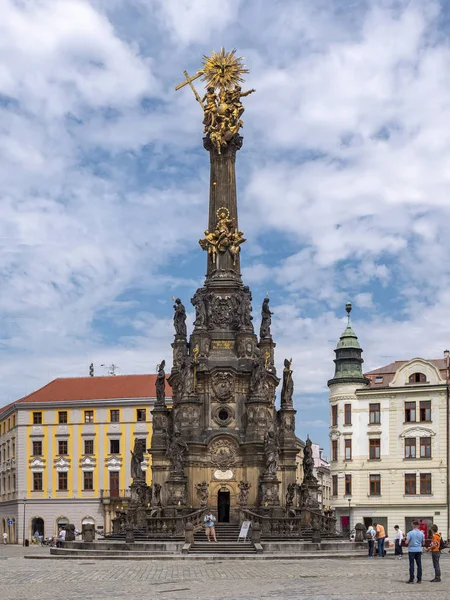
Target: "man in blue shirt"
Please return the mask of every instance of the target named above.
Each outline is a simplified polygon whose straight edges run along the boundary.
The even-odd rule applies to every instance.
[[[417,562],[417,583],[421,583],[422,577],[422,549],[425,539],[423,532],[419,528],[419,522],[415,519],[412,523],[414,529],[407,533],[406,545],[408,546],[409,566],[409,579],[406,583],[414,583],[414,563]]]
[[[210,535],[212,535],[215,542],[217,542],[215,530],[215,523],[216,519],[212,514],[210,510],[204,517],[204,521],[206,529],[206,534],[208,542],[210,542]]]

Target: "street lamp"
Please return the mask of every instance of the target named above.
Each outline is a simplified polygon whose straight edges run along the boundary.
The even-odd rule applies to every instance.
[[[23,498],[23,546],[25,546],[25,521],[26,509],[26,505],[27,499],[25,498]]]
[[[444,357],[446,364],[446,445],[447,457],[446,455],[447,463],[447,492],[446,496],[447,504],[447,539],[450,539],[450,468],[450,386],[450,350],[444,350]]]
[[[349,535],[351,535],[351,498],[348,498],[349,510]]]

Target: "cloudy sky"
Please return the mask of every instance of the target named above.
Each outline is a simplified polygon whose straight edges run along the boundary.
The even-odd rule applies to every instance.
[[[284,357],[294,358],[298,436],[309,435],[328,449],[327,380],[334,375],[333,349],[346,323],[344,305],[349,299],[354,305],[353,324],[363,346],[366,370],[415,355],[436,359],[450,343],[449,309],[450,295],[450,61],[448,3],[443,0],[283,0],[223,0],[219,3],[199,0],[0,0],[0,245],[0,405],[11,402],[59,376],[87,376],[89,362],[94,361],[97,375],[107,374],[100,364],[117,363],[120,373],[152,372],[162,357],[170,362],[172,334],[172,295],[180,296],[186,304],[204,277],[206,256],[196,244],[207,223],[209,157],[202,147],[201,112],[189,89],[174,92],[186,69],[193,74],[212,49],[237,47],[251,72],[246,82],[258,92],[246,99],[244,142],[237,164],[240,223],[248,240],[242,251],[243,278],[253,289],[255,323],[259,325],[259,307],[266,291],[270,293],[279,368]]]

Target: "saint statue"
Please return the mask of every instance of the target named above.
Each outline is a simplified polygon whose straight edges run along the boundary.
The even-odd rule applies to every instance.
[[[196,490],[198,499],[201,507],[203,507],[207,505],[208,499],[208,484],[204,481],[200,483],[198,483],[194,486]]]
[[[238,325],[240,330],[253,330],[252,322],[251,322],[253,318],[251,313],[252,311],[252,304],[251,306],[252,297],[251,292],[248,286],[244,286],[238,297],[239,297],[239,303],[237,307]]]
[[[165,370],[165,359],[158,366],[158,375],[157,373],[155,388],[156,386],[156,404],[165,404],[165,384],[166,378],[164,368]]]
[[[266,338],[271,336],[270,328],[271,326],[271,318],[273,314],[269,308],[269,304],[270,300],[267,296],[262,303],[261,314],[261,318],[260,337],[261,339]]]
[[[292,406],[293,402],[292,398],[294,389],[294,384],[292,376],[293,371],[291,370],[292,360],[284,359],[283,381],[281,395],[281,404],[284,406]]]
[[[187,444],[181,439],[181,435],[179,431],[175,431],[169,440],[169,441],[166,453],[167,457],[171,460],[172,464],[172,472],[176,474],[184,474],[184,456],[188,449]]]
[[[187,334],[186,323],[186,313],[184,305],[182,303],[180,298],[176,298],[174,306],[174,315],[173,319],[175,331],[176,333],[176,337],[182,337],[186,338]]]
[[[144,461],[144,456],[145,446],[144,441],[138,438],[135,438],[134,447],[134,451],[131,451],[132,458],[131,459],[131,476],[134,482],[142,481],[145,480],[145,473],[142,469],[141,463]]]
[[[303,458],[303,469],[304,481],[315,482],[317,481],[313,473],[314,465],[314,460],[313,456],[312,443],[310,438],[308,437],[306,441],[305,447],[303,453],[304,453]]]
[[[240,489],[239,496],[239,504],[242,506],[247,506],[248,502],[249,490],[251,486],[251,483],[243,481],[239,481],[241,482],[238,485],[239,491]]]
[[[192,305],[195,307],[196,313],[196,319],[193,325],[197,328],[205,328],[207,324],[207,316],[205,300],[207,290],[204,288],[199,288],[196,292],[191,300]]]
[[[279,444],[277,435],[274,431],[270,431],[265,434],[264,446],[265,466],[264,477],[276,477],[276,475],[279,463]]]

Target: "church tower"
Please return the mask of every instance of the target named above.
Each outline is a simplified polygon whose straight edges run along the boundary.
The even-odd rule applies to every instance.
[[[161,397],[153,410],[152,464],[153,484],[159,486],[162,506],[169,508],[209,506],[218,513],[219,521],[237,520],[239,509],[261,507],[281,511],[288,485],[295,483],[297,447],[291,363],[285,360],[280,410],[276,410],[276,389],[280,381],[275,369],[269,297],[262,302],[260,336],[256,335],[253,324],[251,291],[243,283],[240,269],[241,247],[246,240],[238,225],[238,207],[236,187],[236,158],[244,139],[239,135],[244,109],[241,99],[255,90],[243,92],[239,84],[245,72],[240,58],[223,50],[205,59],[203,67],[197,74],[179,86],[190,85],[203,108],[205,135],[203,145],[210,158],[210,182],[207,227],[199,243],[206,257],[206,275],[204,286],[197,290],[190,301],[196,309],[192,336],[187,336],[185,307],[180,299],[176,299],[174,309],[173,367],[169,379],[173,392],[173,406],[169,410]],[[191,83],[201,76],[206,83],[206,94],[202,100]]]

